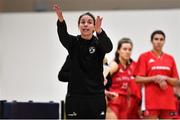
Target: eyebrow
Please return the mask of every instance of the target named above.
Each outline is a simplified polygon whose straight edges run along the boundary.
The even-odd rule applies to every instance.
[[[93,21],[93,19],[89,19],[87,20]],[[84,20],[86,19],[82,19],[80,20]]]

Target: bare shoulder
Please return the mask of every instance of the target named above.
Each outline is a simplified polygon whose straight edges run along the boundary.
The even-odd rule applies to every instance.
[[[110,71],[111,74],[115,73],[118,69],[118,65],[117,62],[113,61],[111,61],[109,65]]]

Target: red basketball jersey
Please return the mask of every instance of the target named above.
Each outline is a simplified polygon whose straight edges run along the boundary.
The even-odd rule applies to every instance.
[[[118,93],[118,94],[127,95],[130,93],[131,94],[138,96],[140,92],[139,93],[139,89],[136,83],[135,83],[133,74],[136,64],[137,63],[133,62],[127,67],[129,68],[124,69],[122,65],[120,63],[118,66],[118,70],[112,77],[112,84],[110,90],[110,91]]]
[[[173,57],[165,53],[164,53],[159,57],[158,57],[151,51],[144,53],[139,57],[138,63],[137,61],[137,66],[135,70],[135,75],[138,76],[149,76],[162,75],[174,78],[179,78],[175,62]],[[172,86],[168,84],[168,85],[167,89],[164,90],[159,87],[159,85],[153,82],[150,83],[146,84],[145,85],[145,105],[146,109],[152,109],[175,110],[176,106],[175,105],[175,99],[173,90],[173,86]]]

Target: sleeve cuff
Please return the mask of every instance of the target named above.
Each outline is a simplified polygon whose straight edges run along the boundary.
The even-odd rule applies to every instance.
[[[65,24],[65,20],[64,19],[61,23],[58,19],[57,21],[57,25],[60,26],[61,26]]]
[[[101,33],[97,33],[96,31],[97,37],[104,35],[105,35],[105,31],[102,29]]]

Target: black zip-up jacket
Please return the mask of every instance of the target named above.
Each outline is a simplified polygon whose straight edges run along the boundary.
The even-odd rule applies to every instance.
[[[69,80],[69,76],[70,70],[69,72],[70,68],[70,59],[69,54],[66,58],[66,59],[58,74],[58,77],[59,81],[64,82],[68,82]]]
[[[60,41],[62,44],[68,51],[70,59],[70,70],[69,77],[68,90],[68,94],[75,95],[89,95],[100,94],[104,94],[104,86],[103,81],[104,83],[103,70],[103,61],[105,54],[111,51],[112,49],[112,43],[111,41],[104,31],[103,31],[99,34],[97,34],[97,37],[93,36],[90,40],[84,40],[80,35],[76,36],[74,36],[70,35],[67,31],[67,27],[65,21],[61,22],[58,19],[57,24],[58,29],[57,29]]]

